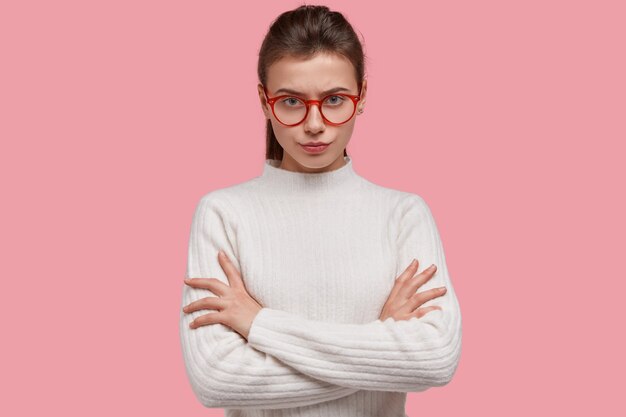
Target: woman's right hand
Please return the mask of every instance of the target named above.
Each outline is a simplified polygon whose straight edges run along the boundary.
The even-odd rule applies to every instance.
[[[435,309],[442,309],[438,306],[418,307],[428,301],[443,295],[447,292],[445,287],[434,288],[417,294],[416,290],[431,278],[437,270],[435,264],[414,277],[419,265],[418,261],[414,259],[412,263],[408,266],[402,274],[398,276],[389,296],[383,308],[379,319],[383,321],[391,316],[395,321],[402,320],[407,320],[413,317],[419,318],[431,311]]]

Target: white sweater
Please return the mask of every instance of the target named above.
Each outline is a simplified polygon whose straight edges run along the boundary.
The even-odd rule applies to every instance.
[[[405,417],[406,394],[448,384],[455,373],[461,353],[461,320],[460,307],[448,273],[442,244],[431,210],[420,196],[374,184],[355,173],[351,157],[344,157],[347,164],[333,171],[321,173],[299,173],[278,168],[279,160],[266,160],[262,175],[238,184],[209,192],[200,199],[193,217],[188,252],[187,277],[216,277],[228,285],[228,280],[217,259],[218,250],[223,249],[241,272],[248,292],[264,307],[254,319],[247,340],[225,325],[216,324],[190,329],[188,324],[195,318],[215,310],[204,310],[180,315],[180,334],[186,371],[196,397],[207,408],[224,408],[226,417],[244,416],[323,417]],[[438,268],[434,277],[416,291],[445,286],[448,292],[421,306],[438,305],[443,309],[428,312],[425,316],[408,320],[378,319],[396,279],[414,257],[419,261],[418,273],[434,263]],[[204,297],[215,296],[212,292],[183,285],[181,307]]]

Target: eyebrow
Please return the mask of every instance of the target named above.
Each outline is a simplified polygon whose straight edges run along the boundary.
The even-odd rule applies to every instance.
[[[288,94],[292,94],[297,95],[302,97],[303,93],[287,88],[279,88],[275,93],[275,95],[279,94],[280,92],[284,92]],[[322,95],[325,95],[341,91],[350,91],[350,89],[343,87],[334,87],[334,88],[322,92]]]

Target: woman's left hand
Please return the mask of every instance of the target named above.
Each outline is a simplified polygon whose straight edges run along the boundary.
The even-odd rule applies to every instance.
[[[185,283],[191,287],[211,290],[217,297],[208,297],[192,302],[183,308],[183,312],[187,314],[196,311],[205,309],[220,310],[196,318],[190,324],[190,328],[194,329],[201,326],[221,323],[231,328],[247,339],[251,325],[258,312],[263,308],[247,291],[240,273],[224,252],[220,251],[218,255],[218,260],[229,281],[229,286],[216,278],[191,278],[185,279]]]

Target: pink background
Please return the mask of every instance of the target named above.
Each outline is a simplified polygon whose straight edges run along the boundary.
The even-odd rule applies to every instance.
[[[264,153],[264,120],[256,94],[258,49],[272,19],[301,2],[115,1],[12,1],[0,5],[0,115],[2,199],[3,386],[2,415],[83,415],[223,416],[221,409],[205,409],[194,397],[184,371],[178,333],[178,320],[191,219],[196,204],[204,193],[261,175]],[[444,243],[448,265],[463,312],[463,353],[455,379],[447,386],[409,395],[409,416],[622,415],[624,371],[623,309],[625,228],[624,165],[626,130],[626,11],[621,1],[545,1],[325,2],[343,13],[364,37],[369,85],[366,112],[359,118],[348,149],[358,173],[379,184],[423,195],[434,213]]]

